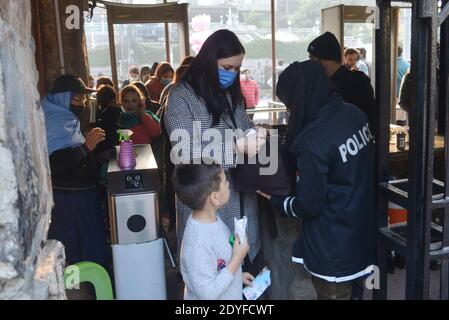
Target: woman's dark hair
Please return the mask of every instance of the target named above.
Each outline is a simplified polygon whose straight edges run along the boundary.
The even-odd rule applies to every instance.
[[[109,103],[117,99],[117,95],[115,91],[112,86],[108,85],[101,85],[96,95],[97,105],[100,106],[101,110],[102,110],[107,108]]]
[[[145,99],[148,99],[149,98],[149,94],[147,89],[146,87],[142,82],[136,81],[137,82],[133,82],[133,86],[134,85],[140,90],[143,95],[144,95]]]
[[[168,72],[170,72],[174,73],[174,70],[170,63],[166,62],[161,62],[156,69],[154,76],[155,77],[159,80],[161,79],[162,75]]]
[[[195,57],[186,71],[181,77],[177,79],[177,83],[185,80],[192,87],[196,94],[203,99],[207,107],[208,111],[212,116],[214,125],[219,124],[221,115],[226,112],[227,101],[225,95],[225,91],[220,88],[219,82],[217,60],[231,57],[245,53],[245,49],[235,34],[229,30],[223,29],[215,32],[206,40],[197,56]],[[238,73],[236,79],[231,87],[227,89],[231,96],[233,107],[239,102],[243,101]]]
[[[150,71],[150,75],[153,76],[154,76],[157,68],[159,64],[158,62],[154,62],[151,67]]]
[[[173,81],[176,83],[178,78],[182,77],[182,76],[187,70],[189,66],[190,65],[181,65],[176,69]]]
[[[185,73],[189,66],[192,62],[194,58],[193,56],[186,56],[182,61],[180,66],[176,69],[173,81],[174,81],[175,84],[179,78]]]
[[[194,59],[194,57],[192,56],[187,56],[181,61],[180,65],[190,65]]]
[[[150,112],[156,113],[159,108],[160,107],[158,103],[151,101],[148,91],[146,87],[142,82],[138,81],[137,82],[133,82],[133,85],[138,88],[141,93],[144,97],[144,101],[145,103],[146,109],[152,111]]]
[[[110,77],[104,76],[102,76],[97,79],[96,88],[98,89],[103,85],[108,85],[112,87],[114,87],[114,84]]]

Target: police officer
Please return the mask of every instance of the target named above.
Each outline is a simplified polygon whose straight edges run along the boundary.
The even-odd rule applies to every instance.
[[[260,194],[270,200],[274,208],[285,216],[302,219],[303,233],[293,246],[293,261],[302,264],[310,274],[319,299],[351,299],[353,281],[367,276],[372,273],[376,257],[375,250],[376,219],[374,201],[374,148],[373,137],[370,132],[367,116],[352,104],[344,103],[341,97],[333,93],[333,83],[327,76],[319,63],[310,60],[290,65],[280,76],[277,88],[277,95],[290,111],[289,125],[287,136],[287,146],[296,159],[298,174],[295,193],[291,196],[280,197],[267,195],[261,190]]]
[[[353,104],[361,109],[368,117],[371,128],[371,132],[377,133],[377,119],[375,109],[374,91],[369,78],[362,71],[352,71],[342,64],[342,52],[340,44],[334,34],[327,32],[314,39],[309,45],[308,48],[309,55],[312,60],[319,61],[323,66],[327,75],[335,82],[335,88],[345,102]]]

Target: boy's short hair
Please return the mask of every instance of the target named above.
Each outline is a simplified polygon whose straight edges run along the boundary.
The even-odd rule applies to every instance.
[[[221,177],[222,167],[218,164],[208,164],[202,163],[200,164],[183,164],[176,166],[172,178],[172,180],[175,192],[180,201],[193,210],[200,210],[204,208],[207,199],[212,193],[220,190]]]

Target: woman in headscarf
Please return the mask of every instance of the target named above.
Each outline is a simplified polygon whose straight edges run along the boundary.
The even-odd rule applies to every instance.
[[[151,99],[152,100],[158,103],[160,101],[160,97],[163,90],[166,86],[172,82],[174,75],[174,71],[171,65],[167,62],[163,62],[158,65],[155,72],[155,75],[145,84]]]
[[[272,202],[273,207],[286,216],[294,218],[303,218],[303,233],[293,246],[293,261],[302,264],[310,274],[319,299],[350,299],[352,290],[351,281],[368,275],[372,272],[375,261],[375,236],[376,224],[374,193],[374,146],[367,116],[355,106],[344,102],[339,96],[333,94],[333,84],[326,75],[321,65],[312,61],[291,64],[280,76],[277,89],[278,98],[286,105],[290,112],[287,142],[295,159],[298,172],[295,195],[287,197],[278,197],[260,193]]]
[[[50,161],[54,205],[48,238],[61,241],[65,247],[66,260],[69,265],[84,261],[89,261],[97,263],[107,268],[107,252],[104,219],[100,204],[97,187],[99,172],[94,152],[98,144],[105,140],[105,131],[99,128],[94,128],[84,137],[80,130],[80,122],[76,116],[84,109],[87,98],[86,94],[93,91],[86,88],[81,79],[72,75],[63,75],[56,80],[50,94],[45,97],[42,104],[45,117],[48,149]]]

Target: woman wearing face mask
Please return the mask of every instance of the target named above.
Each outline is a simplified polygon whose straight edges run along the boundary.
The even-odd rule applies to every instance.
[[[204,154],[215,159],[221,164],[225,171],[229,182],[230,194],[230,200],[228,204],[217,212],[221,218],[230,229],[234,231],[234,218],[239,219],[245,215],[248,220],[247,235],[250,248],[248,258],[245,262],[244,270],[253,274],[258,274],[263,263],[263,258],[259,253],[261,247],[259,229],[259,222],[256,193],[240,193],[236,191],[231,171],[237,165],[236,157],[239,152],[232,142],[233,138],[226,134],[235,132],[239,129],[245,131],[253,126],[246,113],[240,86],[239,73],[245,51],[242,45],[235,34],[228,30],[218,30],[207,39],[198,54],[188,68],[176,82],[169,95],[164,118],[166,128],[169,135],[175,134],[177,136],[180,129],[188,135],[179,142],[175,136],[171,137],[173,146],[172,157],[175,150],[190,150],[190,154],[184,152],[178,160],[187,163]],[[181,202],[177,201],[177,237],[179,250],[187,218],[191,211]],[[221,139],[197,138],[212,128],[221,135]],[[209,148],[214,148],[218,154],[210,154]]]
[[[152,100],[158,103],[160,101],[160,97],[163,90],[166,86],[172,82],[174,75],[174,71],[171,65],[167,62],[161,62],[156,69],[155,77],[153,77],[145,84],[149,93],[151,100]]]
[[[122,106],[122,111],[119,118],[118,123],[119,128],[124,129],[129,129],[134,132],[131,138],[134,144],[150,144],[161,135],[161,129],[159,123],[151,117],[149,113],[146,112],[145,100],[138,88],[134,85],[127,85],[120,93],[120,98]]]
[[[97,128],[92,129],[85,138],[81,133],[79,120],[76,115],[85,108],[86,94],[94,91],[86,87],[80,78],[72,75],[63,75],[56,80],[50,94],[45,97],[42,103],[45,115],[48,150],[50,158],[50,163],[54,204],[48,238],[61,241],[65,245],[66,260],[69,265],[83,261],[90,261],[95,262],[107,268],[107,252],[103,214],[100,208],[97,186],[99,172],[94,152],[98,144],[106,139],[104,130]]]

